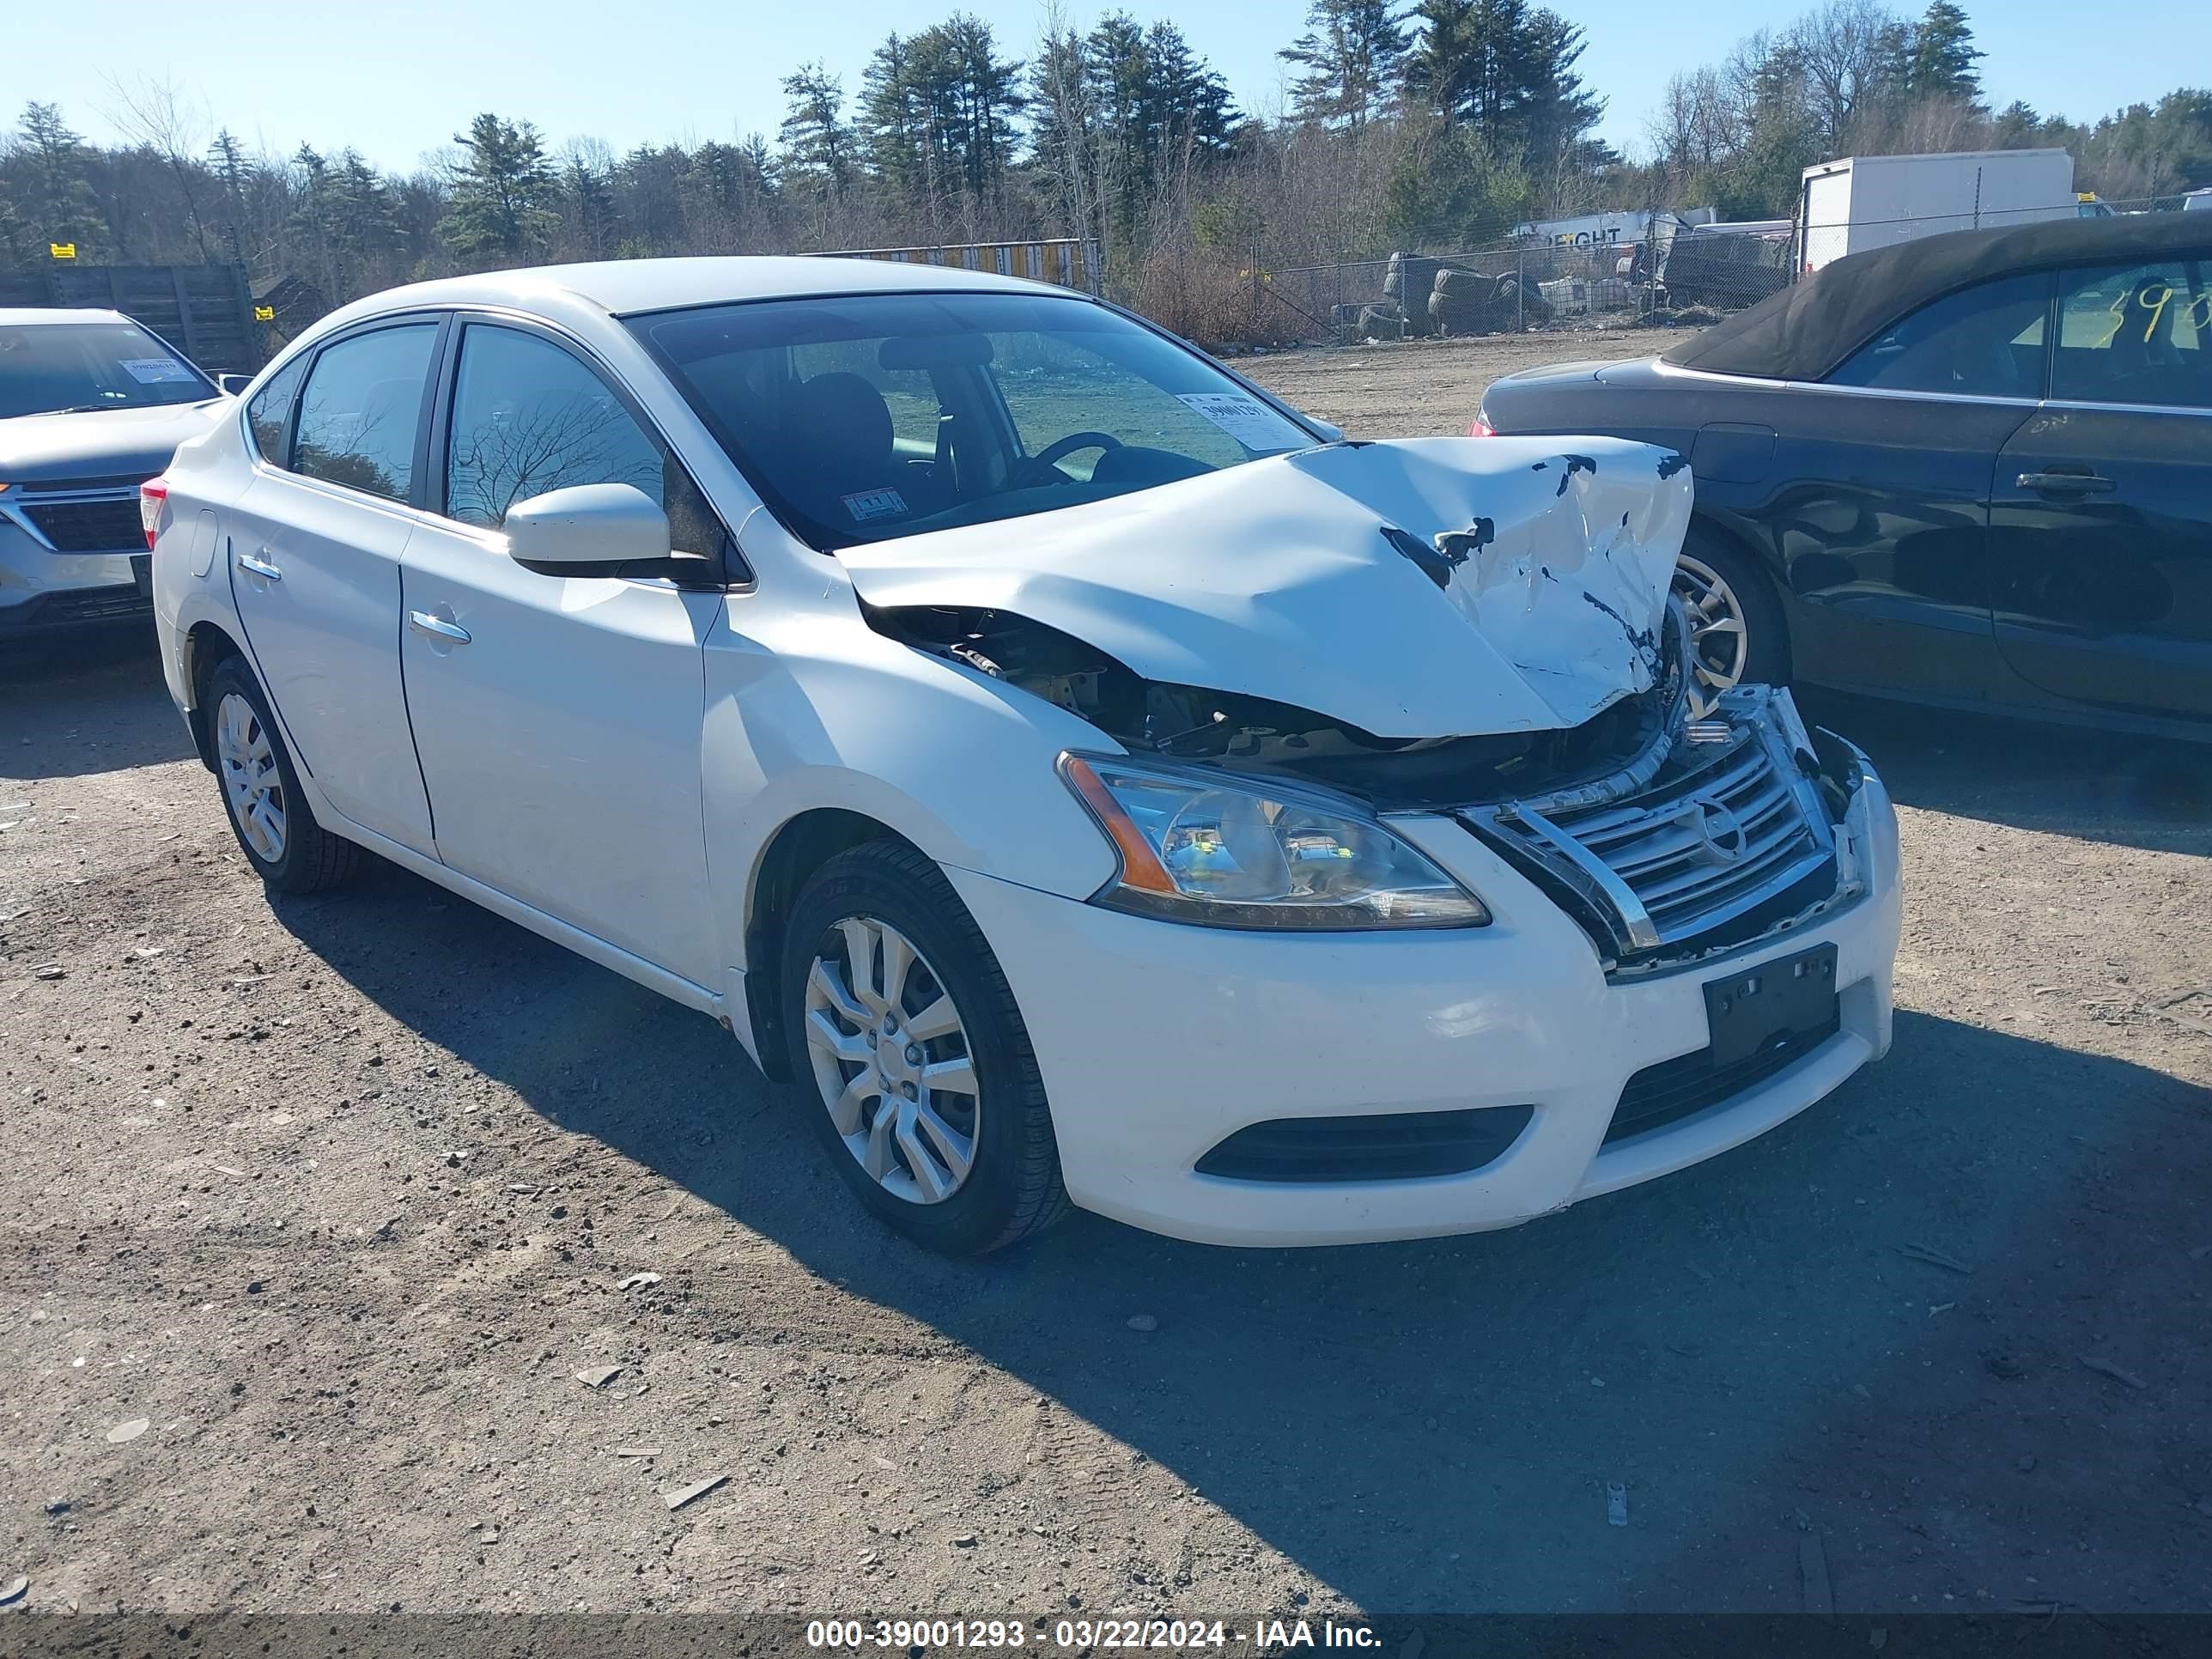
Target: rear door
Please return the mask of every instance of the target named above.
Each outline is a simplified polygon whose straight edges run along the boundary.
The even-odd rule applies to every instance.
[[[256,437],[265,463],[224,520],[234,598],[250,653],[299,765],[346,819],[421,853],[432,850],[428,805],[410,736],[399,672],[400,558],[416,520],[413,509],[427,437],[422,416],[442,324],[433,317],[380,324],[337,338],[315,354],[295,410],[261,410],[257,398]]]
[[[1993,602],[2000,649],[2021,676],[2049,693],[2118,710],[2212,721],[2212,263],[2169,260],[2080,269],[2062,273],[2050,402],[2009,440],[1996,465],[1990,522]]]
[[[719,987],[724,969],[708,902],[701,779],[705,639],[727,600],[721,592],[681,591],[663,576],[556,576],[527,570],[510,559],[500,526],[512,506],[551,489],[592,483],[633,483],[665,506],[678,550],[718,555],[726,534],[679,462],[598,368],[550,331],[473,319],[464,323],[439,404],[437,520],[421,525],[404,551],[403,655],[408,708],[434,813],[437,854],[450,866],[694,984]]]

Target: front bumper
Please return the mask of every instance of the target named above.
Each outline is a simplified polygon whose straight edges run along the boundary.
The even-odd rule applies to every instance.
[[[1755,1137],[1820,1100],[1889,1047],[1900,903],[1894,811],[1869,768],[1837,833],[1857,863],[1863,896],[1841,908],[1668,975],[1610,981],[1589,935],[1468,830],[1447,818],[1400,821],[1401,828],[1491,904],[1496,921],[1478,931],[1272,936],[1182,926],[1119,914],[956,868],[946,872],[997,953],[1022,1010],[1052,1106],[1065,1182],[1076,1204],[1134,1225],[1193,1241],[1254,1246],[1318,1245],[1435,1236],[1501,1228],[1686,1167]],[[1638,1070],[1708,1044],[1705,981],[1824,943],[1836,946],[1838,1030],[1783,1069],[1736,1095],[1645,1133],[1604,1143],[1622,1089]],[[1522,1106],[1534,1108],[1527,1127],[1502,1157],[1468,1174],[1385,1181],[1269,1182],[1200,1175],[1194,1166],[1236,1130],[1262,1121]]]
[[[152,600],[140,592],[133,566],[133,556],[143,556],[144,548],[74,553],[56,551],[38,541],[11,516],[0,513],[0,638],[17,640],[106,629],[144,627],[153,614]]]

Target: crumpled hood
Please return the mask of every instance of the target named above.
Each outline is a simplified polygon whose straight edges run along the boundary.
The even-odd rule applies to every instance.
[[[1267,698],[1312,711],[1382,738],[1423,738],[1570,727],[1656,683],[1668,589],[1691,510],[1692,476],[1680,456],[1626,440],[1433,439],[1329,447],[1266,459],[1079,507],[846,549],[839,553],[861,599],[873,606],[986,606],[1045,624],[1094,645],[1146,678]]]
[[[234,399],[224,397],[194,404],[112,409],[84,413],[35,415],[0,419],[0,483],[46,483],[78,478],[153,475],[165,470],[179,445],[209,430],[223,412],[235,407]]]

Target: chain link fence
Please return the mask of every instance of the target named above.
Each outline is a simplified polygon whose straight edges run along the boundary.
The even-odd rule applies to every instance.
[[[1443,252],[1410,252],[1266,270],[1263,292],[1275,323],[1310,343],[1334,344],[1583,328],[1709,323],[1765,299],[1830,258],[1972,224],[1974,216],[1940,216],[1802,226],[1794,219],[1700,224],[1660,220],[1645,239],[1569,246],[1523,240]],[[2073,216],[2103,218],[2180,209],[2185,198],[2178,196],[2122,202],[2085,200],[2073,206],[1979,215],[1982,226]]]

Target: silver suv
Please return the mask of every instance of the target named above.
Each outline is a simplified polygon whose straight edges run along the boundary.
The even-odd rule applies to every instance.
[[[228,398],[218,385],[153,332],[114,310],[0,309],[0,643],[12,644],[93,628],[144,625],[152,612],[148,549],[140,518],[138,485],[166,467],[178,444],[206,430]]]

